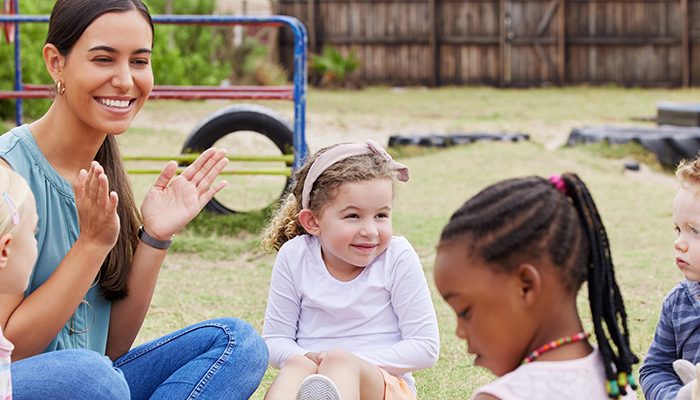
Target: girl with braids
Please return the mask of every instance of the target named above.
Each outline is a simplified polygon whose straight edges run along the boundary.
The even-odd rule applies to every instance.
[[[684,364],[693,369],[693,364],[700,362],[700,311],[700,203],[700,158],[693,161],[683,161],[675,171],[680,184],[672,206],[673,223],[677,236],[673,244],[675,255],[675,262],[685,279],[680,283],[665,297],[654,337],[640,371],[640,382],[647,400],[672,399],[691,399],[691,394],[696,383],[694,370],[690,375],[692,380],[684,379],[683,369]]]
[[[26,179],[37,201],[39,219],[37,259],[26,292],[0,296],[0,325],[15,347],[13,354],[16,360],[64,349],[87,349],[108,356],[126,379],[131,399],[247,399],[255,391],[267,367],[267,347],[251,325],[230,317],[201,322],[131,349],[148,311],[160,270],[174,234],[180,231],[226,183],[215,180],[227,163],[224,150],[208,149],[178,175],[176,161],[167,163],[138,207],[133,197],[116,138],[126,132],[151,93],[154,78],[151,67],[154,30],[150,14],[142,0],[57,0],[53,5],[42,59],[55,85],[55,95],[49,110],[35,122],[19,126],[0,136],[0,168],[12,169]]]
[[[636,399],[632,365],[638,361],[630,349],[625,309],[615,278],[606,232],[589,191],[576,174],[567,174],[547,179],[532,177],[505,180],[483,190],[457,210],[443,229],[436,256],[435,279],[438,290],[457,315],[457,337],[468,341],[468,351],[476,356],[475,364],[489,369],[500,378],[476,391],[472,398],[478,400],[492,399],[585,400],[610,398]],[[597,347],[590,344],[576,308],[577,291],[586,279]]]
[[[321,150],[313,156],[295,174],[295,186],[264,234],[263,247],[280,250],[274,264],[263,332],[270,354],[270,365],[282,369],[266,395],[266,399],[331,400],[349,400],[416,399],[412,371],[432,366],[437,360],[439,348],[437,321],[425,277],[418,256],[406,239],[393,235],[391,217],[395,175],[402,181],[408,180],[408,168],[393,161],[383,148],[372,141],[360,144],[342,144]]]

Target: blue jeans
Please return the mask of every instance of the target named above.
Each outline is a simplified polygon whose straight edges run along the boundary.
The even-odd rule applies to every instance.
[[[129,388],[122,372],[114,368],[111,361],[105,356],[93,351],[77,349],[48,352],[11,363],[11,369],[14,400],[33,400],[42,399],[65,400],[129,400]]]
[[[114,362],[114,366],[122,371],[130,388],[132,400],[153,399],[181,400],[248,399],[256,390],[266,370],[268,362],[268,350],[262,339],[253,327],[244,321],[236,319],[226,318],[201,322],[142,345],[131,350]]]

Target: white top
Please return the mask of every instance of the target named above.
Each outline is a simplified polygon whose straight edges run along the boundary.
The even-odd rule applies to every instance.
[[[0,400],[12,400],[11,369],[11,354],[14,347],[12,343],[4,337],[1,327],[0,330]]]
[[[605,386],[606,381],[602,357],[596,347],[590,355],[579,359],[563,361],[537,361],[522,365],[515,370],[478,389],[472,396],[473,399],[477,394],[484,393],[490,394],[502,400],[528,400],[532,399],[545,400],[603,400],[608,399]],[[633,400],[637,399],[636,393],[628,387],[626,396],[621,398],[625,400]]]
[[[396,376],[403,377],[415,392],[414,380],[409,372],[432,366],[437,360],[439,352],[439,335],[436,317],[425,276],[417,254],[408,241],[402,237],[393,237],[387,249],[367,266],[357,277],[347,282],[339,281],[329,273],[322,259],[320,244],[316,236],[302,235],[290,240],[281,247],[274,264],[263,331],[263,337],[269,349],[271,366],[281,368],[289,356],[335,349],[344,349]]]

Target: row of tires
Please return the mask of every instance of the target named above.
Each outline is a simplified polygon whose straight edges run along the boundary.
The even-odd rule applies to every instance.
[[[283,117],[264,107],[255,105],[235,105],[216,112],[198,125],[189,136],[183,146],[182,153],[201,152],[215,145],[226,137],[244,132],[252,132],[265,138],[283,155],[293,154],[294,148],[292,126]],[[667,167],[673,168],[683,159],[695,157],[700,150],[700,128],[694,127],[662,126],[658,127],[597,126],[573,129],[566,143],[571,146],[579,144],[604,141],[614,144],[636,142],[656,154],[660,162]],[[390,138],[389,146],[416,145],[435,147],[444,147],[456,144],[464,144],[479,140],[516,141],[529,140],[528,134],[475,134],[469,135],[455,134],[453,135],[438,135],[416,136],[395,135]],[[231,214],[247,210],[240,210],[234,205],[219,198],[215,198],[205,207],[209,211],[221,214]],[[272,198],[277,199],[288,189],[291,178],[285,178]],[[270,204],[259,204],[259,210]]]

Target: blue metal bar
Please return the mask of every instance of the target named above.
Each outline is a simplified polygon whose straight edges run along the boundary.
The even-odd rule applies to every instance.
[[[297,19],[293,28],[295,40],[294,45],[294,100],[295,110],[293,140],[295,151],[295,158],[293,166],[295,170],[302,166],[307,156],[308,150],[306,146],[305,133],[306,98],[307,92],[307,34],[306,27]]]
[[[20,24],[16,22],[14,32],[14,61],[15,65],[14,86],[14,91],[22,91],[22,71],[21,67],[20,34]],[[22,125],[23,109],[23,99],[16,99],[15,108],[15,118],[17,126]],[[13,2],[15,12],[19,15],[19,0],[12,0]]]
[[[277,15],[265,17],[212,15],[153,15],[153,22],[161,24],[196,24],[219,25],[249,25],[272,24],[287,25],[292,31],[294,35],[294,122],[293,142],[295,156],[292,168],[297,169],[303,164],[308,152],[305,137],[305,124],[307,83],[308,79],[307,68],[307,32],[303,23],[294,17]],[[0,15],[0,23],[4,22],[23,23],[46,23],[49,19],[49,15]],[[21,69],[19,55],[19,29],[16,29],[15,38],[15,61],[16,65],[15,84],[15,90],[21,90]],[[21,99],[18,99],[17,113],[17,124],[21,125]]]

